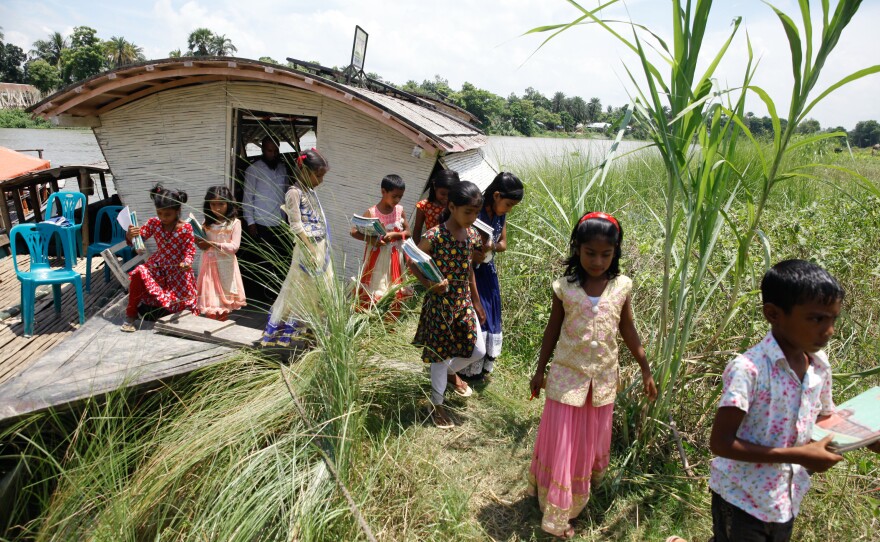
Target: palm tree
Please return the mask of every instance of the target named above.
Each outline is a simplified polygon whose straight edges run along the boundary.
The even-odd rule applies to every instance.
[[[210,29],[204,28],[197,28],[188,36],[188,47],[187,56],[210,56],[214,48],[214,43],[215,35]]]
[[[111,67],[115,68],[136,62],[145,60],[142,48],[128,41],[123,37],[119,37],[113,36],[104,43],[106,57]]]
[[[226,35],[215,35],[212,43],[213,49],[213,54],[217,56],[228,56],[238,51],[230,39],[226,38]]]
[[[29,53],[32,59],[40,59],[44,60],[51,65],[60,69],[61,65],[62,52],[69,47],[69,40],[63,36],[60,32],[54,32],[49,35],[48,40],[38,40],[33,43],[33,48]]]
[[[592,97],[587,105],[587,114],[590,122],[596,122],[598,119],[602,111],[602,107],[600,99],[597,97]]]

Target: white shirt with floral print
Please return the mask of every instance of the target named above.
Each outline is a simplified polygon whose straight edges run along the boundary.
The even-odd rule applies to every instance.
[[[723,374],[723,388],[719,407],[735,407],[746,413],[737,433],[739,439],[767,447],[794,447],[810,443],[813,426],[818,416],[831,414],[835,410],[831,392],[832,378],[830,366],[825,353],[821,351],[809,356],[809,364],[803,381],[799,380],[789,365],[782,350],[770,331],[761,342],[729,363]],[[801,502],[810,484],[809,474],[803,466],[795,464],[752,463],[716,457],[711,462],[710,488],[726,501],[764,522],[785,523],[798,514]]]

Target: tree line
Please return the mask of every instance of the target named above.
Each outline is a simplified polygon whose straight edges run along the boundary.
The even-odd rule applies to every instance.
[[[383,80],[378,74],[370,73],[369,77],[409,92],[450,102],[466,110],[479,120],[482,129],[490,134],[535,136],[589,130],[603,132],[610,135],[618,131],[629,106],[603,105],[599,97],[568,96],[559,91],[548,97],[532,87],[527,88],[520,97],[513,92],[505,98],[466,81],[459,90],[452,89],[447,80],[439,75],[419,83],[413,79],[397,85]],[[113,36],[105,40],[98,37],[96,29],[86,26],[78,26],[69,37],[53,31],[46,39],[35,41],[27,53],[14,44],[4,42],[4,36],[0,27],[0,81],[32,84],[44,94],[111,69],[146,60],[142,48],[120,36]],[[189,34],[185,51],[179,48],[168,52],[169,58],[232,55],[238,50],[230,38],[206,28],[197,28]],[[847,132],[851,145],[868,148],[880,142],[880,124],[874,120],[860,121],[851,132],[839,126],[824,129],[831,132]],[[747,113],[744,122],[756,137],[773,137],[773,127],[770,118]],[[809,118],[798,126],[798,133],[809,134],[824,131],[817,120]],[[647,134],[634,119],[626,128],[629,136],[643,140]],[[259,57],[261,61],[284,65],[269,57]]]

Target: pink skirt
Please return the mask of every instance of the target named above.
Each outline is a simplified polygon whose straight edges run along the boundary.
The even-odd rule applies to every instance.
[[[198,307],[201,314],[211,317],[222,317],[229,314],[233,310],[246,306],[246,298],[242,280],[235,255],[216,254],[216,248],[203,252],[198,279]]]
[[[592,406],[592,389],[582,407],[570,406],[550,399],[546,400],[538,430],[535,448],[529,474],[529,493],[537,496],[540,508],[543,513],[542,529],[557,536],[561,535],[570,527],[570,520],[576,518],[585,507],[589,499],[591,478],[603,472],[609,464],[613,404],[597,407]]]

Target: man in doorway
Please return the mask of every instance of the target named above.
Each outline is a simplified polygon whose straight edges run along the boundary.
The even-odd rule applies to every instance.
[[[290,258],[291,241],[287,231],[286,217],[282,209],[289,184],[289,176],[287,168],[281,159],[278,144],[272,137],[267,135],[261,140],[262,156],[246,169],[242,204],[244,220],[248,236],[244,254],[245,267],[243,277],[248,298],[272,304],[277,293],[278,286],[284,278]]]

